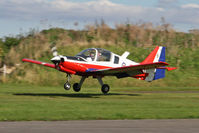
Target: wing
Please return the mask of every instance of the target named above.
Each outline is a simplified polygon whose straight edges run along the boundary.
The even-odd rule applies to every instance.
[[[147,63],[136,65],[134,65],[122,67],[113,68],[105,69],[91,71],[87,72],[90,73],[90,74],[98,76],[98,75],[105,76],[117,76],[115,77],[120,78],[132,76],[140,74],[143,74],[143,70],[157,68],[162,67],[170,64],[163,62],[157,62],[155,63]]]
[[[27,58],[21,60],[24,62],[28,62],[41,65],[53,68],[55,68],[55,65],[53,64],[43,62],[30,59],[25,59]]]

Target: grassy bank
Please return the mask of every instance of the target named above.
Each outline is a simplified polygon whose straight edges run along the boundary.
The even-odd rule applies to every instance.
[[[71,90],[66,92],[62,87],[56,87],[21,85],[4,85],[6,84],[0,86],[0,121],[31,120],[77,120],[114,119],[174,119],[199,118],[198,109],[199,111],[199,96],[198,98],[199,88],[197,87],[152,87],[146,88],[148,87],[116,88],[112,88],[110,94],[106,95],[101,94],[100,89],[95,87],[89,88],[82,88],[82,91],[80,93],[76,93]]]
[[[107,83],[114,87],[130,87],[134,86],[139,87],[143,86],[152,87],[179,86],[184,87],[182,86],[188,87],[190,86],[195,87],[199,86],[198,77],[199,79],[199,73],[198,68],[199,70],[198,58],[197,58],[199,50],[197,47],[195,50],[185,49],[179,49],[177,55],[172,55],[172,49],[167,48],[167,61],[171,66],[175,66],[179,69],[166,73],[166,77],[162,80],[154,81],[152,83],[148,83],[144,81],[138,81],[140,80],[130,78],[120,79],[119,80],[114,77],[106,77],[103,79],[105,83]],[[27,83],[37,85],[44,85],[63,86],[66,80],[65,74],[57,71],[53,69],[28,63],[24,63],[20,62],[21,65],[10,75],[8,76],[6,81],[12,83]],[[139,48],[131,46],[120,46],[114,45],[116,46],[105,46],[101,47],[109,50],[121,55],[125,51],[131,52],[128,58],[137,62],[142,62],[153,49],[155,47],[145,48]],[[80,51],[87,48],[93,46],[77,46],[79,47],[71,46],[63,46],[58,48],[59,53],[63,55],[73,56]],[[84,84],[89,87],[94,87],[99,85],[96,79],[89,78]],[[44,53],[43,57],[38,58],[38,60],[49,62],[52,57],[49,53]],[[73,76],[71,82],[79,82],[80,78],[76,76]]]

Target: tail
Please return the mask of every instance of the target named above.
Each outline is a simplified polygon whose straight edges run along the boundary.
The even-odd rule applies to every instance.
[[[142,63],[141,61],[141,64],[148,63],[163,62],[167,61],[166,60],[165,54],[166,52],[166,48],[162,46],[157,46],[149,55]],[[146,77],[145,81],[146,80],[147,81],[151,81],[163,78],[165,77],[165,69],[160,68],[162,69],[156,68],[158,69],[150,69],[146,70],[146,73],[150,74]]]
[[[166,61],[165,53],[165,49],[167,48],[161,46],[157,46],[149,55],[142,63],[148,63],[161,62],[159,61],[164,62]]]

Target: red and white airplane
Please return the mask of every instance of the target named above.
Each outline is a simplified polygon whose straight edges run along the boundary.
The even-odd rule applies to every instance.
[[[110,88],[109,85],[103,83],[102,78],[105,76],[115,76],[118,78],[132,77],[150,82],[154,80],[160,79],[165,77],[165,72],[166,68],[169,71],[176,69],[175,67],[165,67],[170,64],[165,62],[165,47],[157,46],[149,55],[143,62],[139,63],[126,59],[130,52],[125,52],[120,56],[107,50],[99,48],[90,48],[82,51],[75,56],[67,56],[57,55],[57,51],[54,51],[54,56],[51,60],[53,64],[27,59],[26,58],[21,61],[28,62],[37,64],[57,69],[58,70],[67,74],[67,81],[64,85],[64,89],[68,90],[72,87],[69,82],[71,75],[77,75],[82,77],[79,83],[75,83],[73,86],[74,91],[79,92],[85,79],[91,76],[97,79],[102,87],[101,86],[101,90],[104,94],[108,93]]]

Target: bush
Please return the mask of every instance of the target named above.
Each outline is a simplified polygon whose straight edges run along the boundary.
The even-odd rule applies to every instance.
[[[16,46],[20,43],[21,39],[20,38],[10,37],[5,37],[3,44],[3,51],[4,49],[5,53],[8,53],[11,48],[11,47]]]

